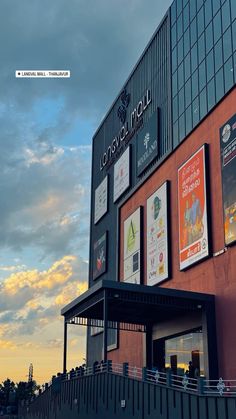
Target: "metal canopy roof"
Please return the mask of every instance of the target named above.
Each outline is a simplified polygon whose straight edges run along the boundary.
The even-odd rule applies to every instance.
[[[96,284],[61,310],[66,322],[71,323],[85,325],[102,325],[101,321],[103,320],[104,301],[107,306],[107,312],[108,328],[117,328],[117,321],[119,324],[119,328],[123,328],[126,330],[132,330],[132,328],[120,327],[120,323],[134,325],[139,325],[144,326],[138,331],[145,331],[145,327],[156,322],[168,319],[181,314],[186,314],[190,312],[214,308],[214,295],[159,287],[155,287],[105,280],[101,280]]]

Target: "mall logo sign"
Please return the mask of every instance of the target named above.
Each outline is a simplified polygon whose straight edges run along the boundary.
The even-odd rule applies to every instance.
[[[127,94],[125,89],[122,93],[121,96],[122,105],[118,109],[117,114],[123,125],[116,136],[113,139],[111,143],[103,154],[100,159],[100,170],[102,170],[109,164],[114,163],[116,158],[116,154],[124,143],[127,145],[129,140],[131,139],[137,129],[139,128],[142,115],[148,107],[151,102],[151,92],[149,88],[133,110],[130,115],[130,119],[126,121],[126,110],[129,104],[130,100],[130,94]]]

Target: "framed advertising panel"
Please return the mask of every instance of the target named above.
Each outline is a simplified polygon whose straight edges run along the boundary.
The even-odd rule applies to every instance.
[[[184,270],[192,265],[209,256],[208,218],[208,210],[206,194],[206,145],[203,145],[200,149],[183,164],[178,170],[178,206],[179,210],[178,214],[179,234],[179,254],[180,270]]]
[[[140,260],[141,238],[141,225],[142,211],[142,207],[140,207],[124,221],[124,229],[123,236],[124,244],[123,242],[124,254],[123,264],[124,268],[124,282],[128,282],[138,284],[140,284]]]
[[[147,246],[146,250],[147,264],[147,285],[155,285],[169,278],[169,259],[168,236],[168,214],[169,210],[168,193],[168,182],[165,182],[162,186],[155,191],[147,200]]]
[[[230,245],[236,242],[236,114],[228,120],[220,129],[220,138],[221,158],[222,180],[223,203],[224,213],[224,224],[225,246]]]
[[[129,188],[130,184],[130,145],[121,156],[114,166],[114,189],[113,202],[115,203],[124,192]]]
[[[93,280],[95,280],[99,277],[104,273],[106,272],[107,266],[107,232],[105,232],[99,239],[94,242],[93,251]]]
[[[94,220],[94,224],[96,224],[103,216],[107,212],[108,208],[108,203],[107,205],[108,199],[107,200],[108,194],[108,177],[107,175],[104,179],[96,189],[95,192],[95,201]]]

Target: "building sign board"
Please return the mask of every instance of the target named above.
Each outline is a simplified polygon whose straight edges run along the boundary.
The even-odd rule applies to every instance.
[[[220,139],[221,157],[222,179],[223,200],[224,216],[224,224],[225,244],[229,245],[236,242],[236,114],[228,120],[220,129]]]
[[[94,242],[93,253],[93,278],[94,280],[101,276],[102,274],[106,272],[107,264],[107,232],[105,232],[99,239]]]
[[[124,223],[124,247],[123,245],[124,251],[124,281],[127,282],[138,284],[140,283],[140,252],[141,244],[140,246],[141,238],[141,206],[136,211],[127,218]]]
[[[94,220],[95,225],[103,216],[107,211],[108,207],[107,203],[108,201],[108,174],[96,189],[95,192],[95,203]]]
[[[136,139],[137,149],[137,174],[139,177],[142,173],[157,156],[158,154],[158,112],[155,112],[141,130],[138,134]]]
[[[155,285],[168,278],[169,276],[169,265],[168,260],[169,256],[168,251],[168,210],[167,181],[162,186],[155,191],[147,200],[147,276],[147,285]]]
[[[116,202],[118,199],[126,190],[130,185],[130,145],[121,156],[114,166],[114,189],[113,202]]]
[[[187,268],[193,264],[209,256],[209,244],[208,233],[207,212],[208,210],[206,196],[206,173],[205,154],[206,156],[205,144],[201,148],[178,169],[178,200],[179,212],[178,216],[179,228],[179,252],[180,270]]]

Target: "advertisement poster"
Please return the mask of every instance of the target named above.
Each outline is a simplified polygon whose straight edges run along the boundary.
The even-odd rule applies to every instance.
[[[229,245],[236,242],[236,114],[220,128],[220,134],[221,159],[222,175],[223,199],[224,217],[224,224],[225,244]]]
[[[137,145],[137,173],[139,177],[144,171],[153,161],[157,157],[158,153],[158,112],[154,112],[154,113],[138,134],[136,139]]]
[[[205,159],[205,146],[202,146],[192,157],[179,168],[178,173],[178,180],[179,228],[179,250],[180,270],[187,268],[193,264],[208,256],[209,252],[208,230],[207,217],[206,186]]]
[[[167,182],[165,182],[159,189],[148,198],[147,203],[147,285],[155,285],[168,278],[169,277],[168,260],[168,225],[167,216],[168,212],[167,191]]]
[[[114,191],[113,202],[116,202],[118,199],[123,193],[130,185],[130,148],[129,146],[119,159],[114,166]]]
[[[140,237],[141,215],[141,207],[139,207],[133,214],[129,216],[127,220],[125,220],[124,225],[124,281],[127,282],[138,284],[140,283]]]
[[[107,206],[108,186],[108,177],[107,175],[104,179],[96,189],[95,192],[95,204],[94,221],[95,225],[98,222],[107,211]]]
[[[99,238],[94,244],[93,265],[93,277],[94,281],[96,279],[104,273],[106,272],[106,263],[107,243],[107,233],[103,233],[105,234]]]

